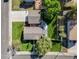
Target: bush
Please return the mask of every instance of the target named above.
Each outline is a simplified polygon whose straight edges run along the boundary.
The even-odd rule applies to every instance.
[[[48,35],[51,39],[52,38],[56,39],[57,35],[56,32],[57,34],[57,19],[58,21],[57,16],[59,15],[61,14],[59,14],[61,10],[61,6],[59,1],[57,0],[43,0],[44,7],[45,7],[41,12],[41,16],[43,19],[48,25]]]
[[[50,39],[48,38],[42,37],[44,38],[39,39],[36,43],[36,52],[37,52],[39,56],[44,55],[46,55],[44,54],[48,52],[51,51],[52,45],[52,43]]]
[[[32,44],[30,43],[27,43],[25,44],[18,45],[20,46],[16,49],[19,51],[31,51],[32,49]]]

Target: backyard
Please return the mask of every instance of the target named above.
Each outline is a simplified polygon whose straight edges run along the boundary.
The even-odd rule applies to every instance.
[[[19,51],[32,51],[32,42],[34,41],[28,41],[22,42],[23,38],[21,37],[23,37],[22,32],[23,32],[24,22],[12,22],[12,43],[16,50]],[[54,52],[61,51],[61,46],[60,42],[52,41],[52,47],[51,51]]]
[[[43,6],[46,7],[42,10],[41,11],[41,16],[43,20],[47,23],[48,27],[48,37],[52,39],[53,40],[59,39],[56,37],[58,36],[57,25],[58,18],[57,18],[60,14],[61,8],[60,1],[58,0],[43,0]]]

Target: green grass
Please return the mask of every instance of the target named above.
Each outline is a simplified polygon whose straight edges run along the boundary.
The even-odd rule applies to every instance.
[[[60,52],[61,50],[61,43],[55,42],[53,42],[51,51],[54,52]]]
[[[12,43],[16,50],[21,51],[31,51],[32,48],[32,44],[30,43],[22,43],[21,41],[21,37],[23,29],[24,23],[22,22],[12,22]],[[23,39],[22,38],[22,40],[23,40]]]
[[[48,23],[48,37],[52,39],[53,40],[55,40],[57,37],[57,30],[56,26],[58,25],[55,24],[53,25],[52,21],[49,25]]]

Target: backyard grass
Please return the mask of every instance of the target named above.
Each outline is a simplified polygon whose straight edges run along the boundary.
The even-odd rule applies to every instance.
[[[23,43],[20,41],[24,39],[21,38],[22,36],[21,37],[23,29],[24,23],[22,22],[12,22],[12,43],[13,45],[17,51],[31,51],[32,47],[32,44],[30,43]]]
[[[55,40],[57,36],[56,33],[57,35],[56,30],[58,29],[54,29],[57,27],[55,26],[52,27],[52,23],[51,22],[48,26],[48,37],[52,39],[50,40]]]

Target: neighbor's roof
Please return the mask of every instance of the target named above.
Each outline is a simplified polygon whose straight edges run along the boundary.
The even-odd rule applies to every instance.
[[[42,28],[38,27],[24,27],[24,40],[37,40],[38,39],[43,35],[44,31]]]
[[[77,25],[76,25],[70,30],[69,39],[72,40],[77,40]]]
[[[65,7],[70,7],[75,6],[76,8],[77,0],[73,0],[69,1],[69,2],[65,4]]]
[[[40,16],[40,10],[30,10],[32,11],[28,11],[28,16]]]
[[[40,22],[40,17],[38,16],[28,16],[28,23],[31,24],[39,24]]]

